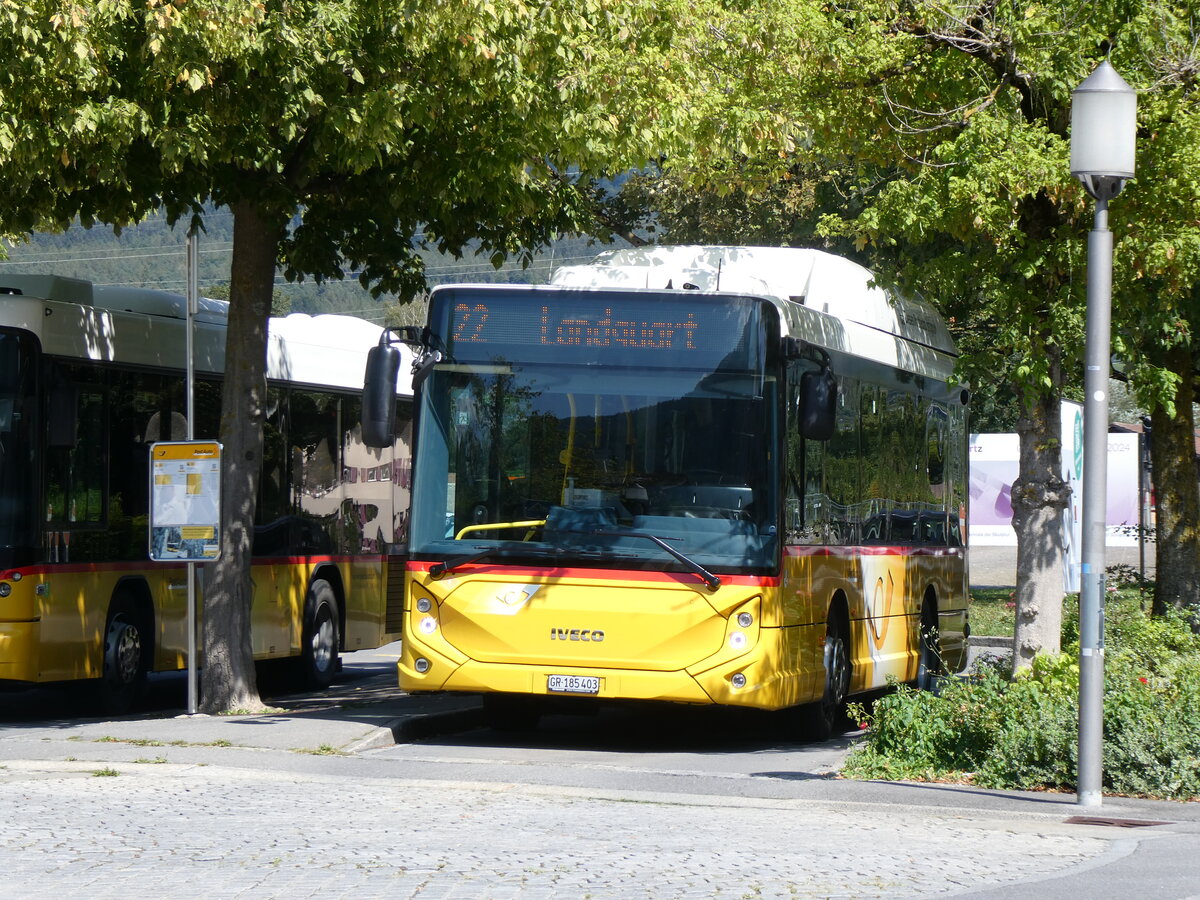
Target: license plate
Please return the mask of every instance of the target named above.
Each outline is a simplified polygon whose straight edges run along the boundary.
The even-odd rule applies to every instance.
[[[547,691],[552,692],[586,694],[599,694],[600,678],[592,676],[580,676],[556,674],[547,675]]]

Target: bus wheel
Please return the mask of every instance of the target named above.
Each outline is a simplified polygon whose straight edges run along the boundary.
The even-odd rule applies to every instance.
[[[148,660],[145,659],[143,638],[133,606],[127,599],[118,596],[110,607],[106,622],[102,670],[99,686],[99,699],[102,710],[110,714],[122,714],[128,712],[140,698],[145,688]]]
[[[935,607],[928,598],[923,605],[920,624],[918,670],[916,685],[918,689],[934,693],[938,691],[943,673],[939,634]]]
[[[306,687],[313,689],[323,689],[329,686],[338,667],[338,609],[336,596],[330,584],[324,580],[317,580],[310,586],[305,606],[305,616],[302,637],[301,670]]]
[[[831,737],[842,723],[845,713],[845,702],[848,695],[851,671],[847,635],[840,616],[832,611],[828,621],[824,649],[825,689],[821,700],[801,708],[801,724],[805,736],[812,740],[825,740]]]

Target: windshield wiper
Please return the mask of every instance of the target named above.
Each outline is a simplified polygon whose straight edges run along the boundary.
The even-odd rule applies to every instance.
[[[477,552],[456,557],[432,564],[429,569],[430,576],[436,579],[460,567],[479,561],[496,554],[507,553],[535,558],[558,557],[562,556],[567,552],[561,549],[554,549],[535,546],[522,542],[513,542],[487,547],[477,547]],[[571,557],[585,557],[591,555],[599,558],[598,554],[581,551],[572,551]]]
[[[472,554],[462,556],[436,563],[430,566],[429,571],[430,576],[436,579],[448,572],[460,567],[483,559],[495,553],[500,548],[489,547]]]
[[[655,544],[700,577],[711,592],[715,592],[722,584],[721,579],[698,563],[670,545],[663,539],[657,536],[646,532],[598,530],[592,534],[616,537],[622,537],[639,538],[650,541]]]
[[[701,578],[710,591],[715,592],[722,584],[721,579],[701,565],[670,545],[663,539],[650,533],[633,531],[616,531],[599,529],[589,533],[596,536],[640,538],[652,542]],[[476,552],[432,564],[429,569],[430,576],[436,579],[458,568],[481,560],[500,552],[518,549],[528,552],[531,548],[523,544],[514,546],[509,544],[498,546],[479,548]],[[566,555],[576,557],[604,558],[605,554],[594,551],[558,549],[558,555]]]

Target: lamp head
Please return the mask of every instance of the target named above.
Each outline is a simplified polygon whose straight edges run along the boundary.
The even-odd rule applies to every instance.
[[[1137,95],[1106,59],[1092,73],[1072,94],[1071,115],[1070,170],[1096,200],[1107,200],[1116,196],[1135,171],[1136,115]]]

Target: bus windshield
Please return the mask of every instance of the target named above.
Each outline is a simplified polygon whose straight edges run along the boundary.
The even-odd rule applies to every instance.
[[[34,498],[38,481],[34,474],[33,462],[37,451],[36,380],[36,342],[28,333],[0,331],[0,567],[26,565],[33,560],[39,536]]]
[[[744,299],[659,296],[656,322],[682,321],[680,315],[704,306],[694,325],[713,329],[707,342],[693,335],[690,347],[632,347],[625,341],[584,340],[589,322],[646,320],[642,310],[621,307],[621,295],[604,294],[598,307],[593,294],[584,294],[596,311],[569,304],[580,342],[466,341],[448,341],[448,361],[437,366],[423,390],[410,548],[414,555],[443,559],[478,557],[492,561],[584,566],[599,565],[678,571],[689,569],[663,543],[700,567],[728,573],[769,571],[776,557],[777,505],[771,477],[776,415],[775,381],[765,375],[760,307]],[[545,301],[534,292],[503,297],[487,309],[491,325]],[[454,335],[454,310],[434,306],[434,319]],[[457,307],[478,313],[485,303],[457,301]],[[646,299],[629,297],[628,304],[646,304]]]

